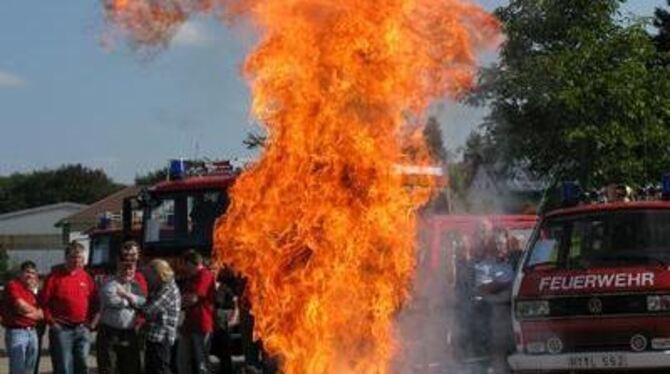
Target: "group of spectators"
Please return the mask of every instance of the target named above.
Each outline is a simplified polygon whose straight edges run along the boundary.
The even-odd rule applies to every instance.
[[[454,272],[453,283],[453,290],[455,298],[454,315],[455,356],[465,361],[483,361],[488,363],[495,373],[509,373],[507,357],[514,349],[514,339],[511,315],[511,291],[517,265],[522,253],[519,241],[506,230],[501,228],[494,229],[489,221],[483,220],[477,226],[472,240],[465,236],[455,236],[451,238],[454,257],[452,268]]]
[[[7,283],[2,302],[2,323],[5,328],[5,339],[10,365],[10,374],[33,374],[38,372],[42,333],[48,327],[49,350],[54,374],[79,374],[88,372],[87,360],[91,346],[91,332],[97,330],[96,353],[98,372],[102,374],[165,373],[210,373],[209,348],[214,329],[216,281],[213,272],[205,265],[203,257],[192,249],[181,257],[179,287],[174,269],[165,259],[153,259],[140,270],[138,264],[141,250],[136,242],[130,241],[123,244],[116,262],[115,272],[106,275],[96,282],[85,269],[85,247],[77,242],[70,243],[65,250],[65,263],[53,269],[41,287],[35,263],[28,261],[21,264],[19,275]]]
[[[216,276],[206,265],[202,256],[195,250],[186,251],[179,262],[179,283],[172,265],[164,259],[153,259],[139,270],[140,247],[135,241],[124,243],[115,262],[115,271],[96,283],[89,273],[84,270],[85,248],[76,241],[66,247],[64,264],[53,269],[41,287],[35,263],[28,261],[21,263],[21,273],[6,285],[1,308],[11,374],[38,374],[43,325],[48,328],[49,348],[54,374],[79,374],[88,372],[87,361],[91,344],[91,331],[97,331],[96,350],[98,372],[102,374],[164,373],[201,374],[212,372],[209,358],[212,339],[216,340],[220,360],[219,373],[232,373],[231,340],[226,332],[230,323],[239,324],[245,358],[249,364],[269,372],[276,371],[276,362],[257,363],[262,347],[253,340],[253,317],[238,296],[243,294],[244,283],[229,269],[222,269]],[[496,373],[509,373],[506,357],[515,348],[511,320],[511,288],[521,251],[518,241],[505,229],[494,229],[490,222],[482,220],[472,238],[462,235],[451,236],[452,260],[453,326],[455,355],[464,361],[485,359]],[[235,310],[220,321],[215,309],[216,304],[224,304],[227,310]],[[224,335],[214,333],[216,324],[223,328]]]

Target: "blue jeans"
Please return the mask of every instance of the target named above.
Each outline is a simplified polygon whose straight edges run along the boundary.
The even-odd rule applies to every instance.
[[[90,349],[90,332],[85,326],[81,325],[70,327],[55,325],[49,328],[49,333],[50,351],[54,374],[84,374],[88,373],[87,362],[86,362]]]
[[[38,350],[37,332],[33,329],[10,329],[5,330],[5,341],[9,359],[9,370],[10,374],[33,374],[37,360]]]

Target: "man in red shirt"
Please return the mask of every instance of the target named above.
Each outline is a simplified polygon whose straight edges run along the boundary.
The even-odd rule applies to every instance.
[[[27,261],[21,264],[21,274],[16,278],[10,281],[5,288],[3,299],[3,317],[2,321],[5,328],[5,335],[6,347],[9,358],[9,373],[34,373],[37,361],[38,353],[38,339],[36,331],[36,327],[39,320],[43,319],[43,312],[39,307],[33,290],[38,286],[38,276],[35,263]]]
[[[209,372],[209,351],[211,338],[214,326],[215,278],[213,274],[204,264],[203,257],[194,250],[190,250],[183,257],[185,274],[187,278],[182,293],[182,303],[185,315],[178,342],[179,372],[205,374]]]
[[[88,372],[86,360],[90,350],[90,324],[94,317],[97,298],[94,280],[83,268],[85,259],[85,249],[82,244],[74,241],[67,246],[65,253],[66,260],[65,264],[53,270],[46,281],[41,296],[41,300],[44,307],[45,318],[49,328],[50,353],[55,374],[79,374]]]

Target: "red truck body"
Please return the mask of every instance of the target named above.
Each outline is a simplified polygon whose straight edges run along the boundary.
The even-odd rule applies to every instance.
[[[554,210],[544,216],[534,232],[516,279],[513,292],[514,318],[517,352],[509,357],[509,363],[515,372],[532,372],[555,371],[566,372],[597,371],[647,371],[663,368],[670,370],[670,218],[670,201],[659,200],[588,204]]]
[[[234,182],[238,173],[229,168],[223,168],[209,173],[183,176],[159,182],[145,189],[137,196],[124,201],[122,227],[111,226],[93,229],[88,233],[91,240],[90,250],[89,269],[95,276],[107,273],[114,267],[115,259],[123,242],[130,239],[138,241],[142,248],[142,262],[146,262],[154,258],[165,258],[179,269],[179,256],[190,249],[196,249],[207,257],[211,256],[214,229],[217,219],[224,214],[229,204],[228,189]]]
[[[449,242],[449,235],[453,233],[471,238],[473,238],[478,224],[484,220],[488,220],[492,225],[494,229],[505,229],[518,239],[522,248],[529,237],[532,230],[539,218],[535,215],[522,215],[510,214],[506,215],[496,214],[490,215],[432,215],[425,219],[421,224],[422,243],[426,243],[429,250],[427,255],[431,268],[446,267],[445,260],[454,253],[444,253],[451,251],[451,245]]]

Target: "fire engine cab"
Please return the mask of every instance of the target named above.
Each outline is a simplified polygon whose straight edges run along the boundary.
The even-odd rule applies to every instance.
[[[144,261],[154,258],[163,258],[174,263],[187,249],[196,249],[208,258],[211,254],[214,228],[216,219],[224,214],[229,204],[228,190],[240,172],[227,161],[210,162],[196,161],[171,160],[166,179],[142,190],[138,195],[124,199],[122,216],[115,220],[102,215],[97,227],[87,232],[91,240],[88,270],[97,275],[103,275],[111,271],[114,265],[114,261],[123,242],[132,239],[142,244]]]
[[[651,189],[634,197],[629,188],[622,186],[612,188],[596,196],[597,202],[586,202],[576,196],[585,196],[574,183],[562,185],[563,206],[543,215],[530,240],[515,281],[513,292],[513,320],[517,351],[507,359],[514,372],[648,371],[656,369],[670,370],[670,199],[670,178],[665,176],[662,189]]]
[[[128,204],[140,206],[142,220],[140,237],[144,256],[148,258],[159,257],[168,259],[180,256],[186,249],[196,249],[208,256],[211,252],[215,222],[226,210],[229,204],[228,189],[235,180],[237,173],[229,162],[218,162],[210,163],[175,160],[170,163],[168,180],[156,184],[145,190],[137,196],[138,203]],[[132,238],[132,219],[124,219],[124,232]]]

